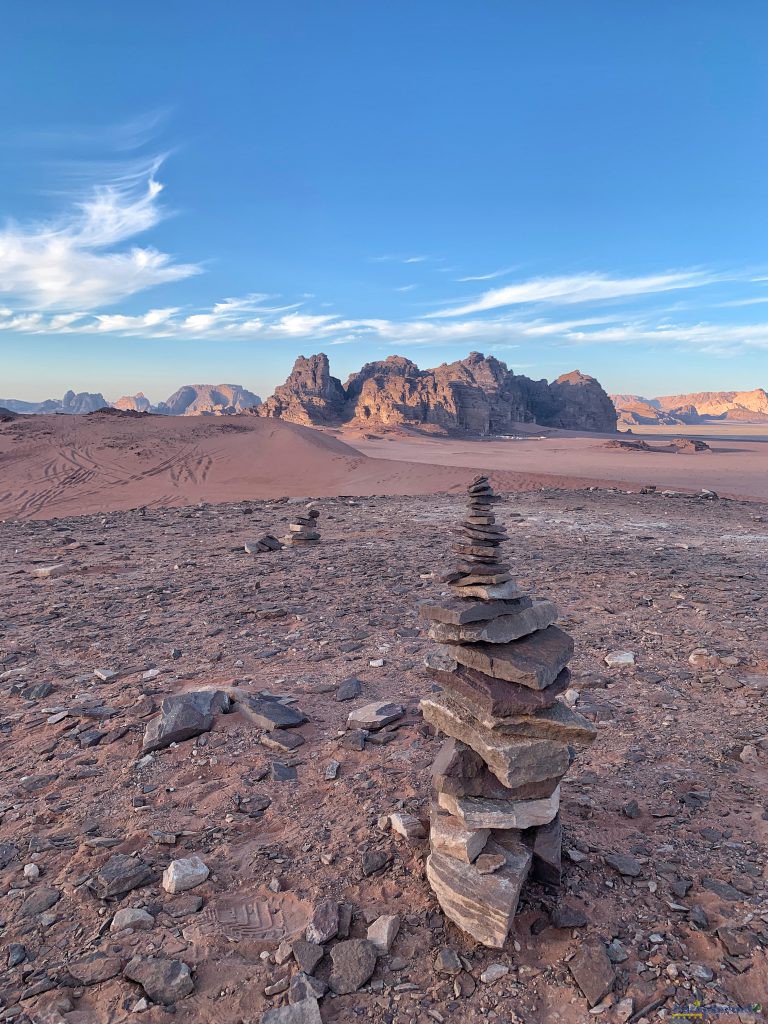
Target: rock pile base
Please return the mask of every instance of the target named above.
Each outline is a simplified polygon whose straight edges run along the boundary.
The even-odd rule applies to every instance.
[[[445,600],[422,604],[420,613],[430,622],[429,636],[439,644],[427,654],[426,667],[443,690],[422,700],[424,719],[448,737],[433,765],[430,842],[427,877],[446,916],[481,943],[498,948],[504,946],[527,876],[553,889],[560,885],[562,833],[559,813],[560,781],[572,762],[575,747],[593,742],[595,727],[556,698],[569,686],[568,663],[574,650],[571,638],[554,624],[558,613],[552,602],[532,599],[520,593],[509,569],[500,559],[500,545],[509,539],[504,528],[496,523],[493,507],[498,500],[487,478],[481,475],[470,484],[468,512],[452,548],[460,558],[455,570],[444,577],[452,595]]]
[[[283,539],[283,543],[287,546],[301,546],[315,544],[320,541],[320,534],[317,528],[317,521],[319,517],[319,511],[311,506],[307,506],[303,515],[296,515],[289,525],[289,532]]]

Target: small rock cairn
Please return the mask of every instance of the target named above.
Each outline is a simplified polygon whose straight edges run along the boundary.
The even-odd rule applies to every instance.
[[[289,532],[283,539],[283,543],[287,546],[299,546],[317,544],[320,540],[320,534],[317,528],[317,522],[320,513],[317,509],[310,505],[307,506],[303,515],[296,515],[290,523],[288,528]]]
[[[498,500],[486,476],[477,476],[469,487],[468,513],[452,549],[460,556],[456,569],[445,577],[453,597],[421,605],[421,614],[430,621],[429,636],[440,644],[428,653],[425,664],[442,689],[421,702],[424,719],[448,736],[432,766],[433,790],[427,878],[446,916],[479,942],[499,949],[505,944],[522,888],[527,876],[554,890],[560,885],[562,833],[559,813],[560,781],[572,762],[574,746],[590,744],[597,731],[588,721],[555,698],[569,687],[568,663],[573,651],[572,637],[554,625],[558,613],[553,603],[521,595],[508,567],[500,561],[500,545],[508,539],[505,529],[496,523],[492,505]]]

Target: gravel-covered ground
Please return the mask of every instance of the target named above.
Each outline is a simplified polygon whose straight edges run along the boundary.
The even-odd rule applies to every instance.
[[[401,809],[427,820],[430,764],[440,743],[419,718],[418,701],[432,684],[420,666],[428,641],[421,636],[417,602],[440,591],[436,577],[449,561],[450,529],[461,516],[462,496],[320,499],[320,546],[248,555],[242,545],[268,531],[281,537],[296,503],[257,502],[0,524],[0,674],[5,698],[0,728],[1,1019],[89,1024],[135,1020],[257,1024],[265,1010],[286,1001],[283,983],[299,968],[276,952],[282,940],[302,934],[317,905],[328,898],[351,905],[350,936],[360,937],[380,914],[400,915],[400,932],[363,989],[320,1000],[323,1022],[576,1023],[594,1019],[567,963],[586,941],[606,944],[616,969],[613,991],[597,1008],[596,1019],[656,1021],[695,1001],[736,1008],[768,1000],[766,874],[768,508],[757,504],[600,491],[543,491],[512,496],[497,509],[522,512],[508,554],[524,590],[556,601],[577,648],[572,666],[580,711],[600,724],[597,741],[577,761],[562,786],[567,870],[559,903],[539,889],[525,889],[512,940],[503,952],[476,947],[443,918],[424,881],[425,840],[408,840],[388,830],[386,816]],[[208,733],[142,758],[143,729],[168,694],[225,686],[236,701]],[[305,744],[285,753],[268,746],[244,698],[263,690],[293,698],[309,720],[297,730]],[[150,957],[183,962],[191,969],[194,991],[166,1007],[155,1003],[124,972],[132,974]],[[350,710],[379,698],[399,701],[406,715],[360,751],[343,732]],[[172,860],[198,854],[211,872],[204,884],[178,895],[165,892],[161,872]],[[114,855],[132,855],[145,878],[126,895],[105,898],[103,867]],[[144,908],[146,930],[109,930],[120,908]],[[439,973],[434,960],[445,946],[462,957],[460,974]],[[362,680],[361,696],[338,702],[337,685],[352,675]],[[635,666],[611,668],[603,659],[614,651],[634,652]],[[479,977],[491,963],[510,968],[494,983]],[[64,571],[42,580],[33,570],[59,563]],[[327,954],[313,973],[327,982],[331,960]],[[762,1019],[742,1009],[740,1020]]]

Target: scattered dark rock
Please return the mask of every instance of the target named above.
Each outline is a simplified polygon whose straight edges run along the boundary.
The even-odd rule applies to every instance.
[[[606,863],[624,876],[631,877],[636,877],[640,875],[642,870],[640,862],[635,858],[629,855],[619,854],[606,854],[604,858]]]
[[[588,920],[587,916],[582,908],[568,904],[564,904],[556,907],[551,916],[551,922],[554,927],[560,929],[567,929],[583,927],[587,924]]]
[[[316,945],[321,946],[333,938],[338,934],[339,922],[339,902],[330,899],[322,902],[316,906],[311,920],[306,930],[307,945]]]
[[[613,967],[602,943],[595,940],[582,944],[569,964],[569,968],[574,979],[589,1003],[592,1008],[604,998],[613,987],[615,975]]]
[[[128,979],[140,984],[146,994],[153,1002],[170,1005],[191,994],[195,989],[188,965],[180,961],[150,957],[137,956],[130,960],[124,970],[124,976]]]
[[[339,942],[331,950],[332,971],[330,977],[330,987],[334,993],[343,994],[354,992],[369,980],[375,970],[377,955],[372,943],[364,939],[350,939]]]
[[[336,701],[345,701],[353,699],[359,696],[362,692],[362,685],[360,680],[355,677],[350,677],[341,682],[336,693]]]
[[[149,865],[137,858],[121,854],[114,854],[97,872],[93,880],[92,886],[99,898],[119,897],[132,890],[150,883],[153,877],[152,871]]]
[[[50,909],[58,902],[61,897],[61,893],[58,889],[45,886],[39,886],[33,890],[31,894],[27,896],[20,908],[19,915],[23,917],[33,917]]]
[[[165,698],[162,703],[160,714],[147,724],[141,752],[147,753],[170,746],[170,744],[184,741],[209,731],[213,725],[215,713],[229,710],[229,699],[225,693],[215,690],[204,690],[175,695]]]
[[[374,874],[389,865],[392,859],[392,854],[383,850],[375,850],[365,852],[362,859],[362,871],[365,876],[369,876]]]

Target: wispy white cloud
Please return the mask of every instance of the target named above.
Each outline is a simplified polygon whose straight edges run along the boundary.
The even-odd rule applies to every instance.
[[[243,300],[229,299],[202,310],[191,311],[172,307],[151,309],[142,314],[67,313],[51,314],[0,309],[0,330],[43,335],[91,334],[149,338],[285,341],[289,339],[305,339],[318,345],[346,345],[369,342],[395,348],[452,346],[481,347],[490,352],[519,347],[624,345],[652,349],[692,350],[712,355],[731,355],[752,350],[768,350],[768,323],[739,324],[658,322],[601,314],[571,319],[540,317],[525,318],[509,316],[454,318],[450,320],[397,320],[377,317],[347,318],[334,314],[317,314],[274,306],[258,317],[252,314],[261,301],[250,296]]]
[[[456,279],[459,283],[478,281],[484,281],[498,278],[514,272],[517,268],[515,267],[508,267],[484,274],[463,276]]]
[[[0,294],[26,309],[68,311],[109,305],[149,288],[181,280],[200,272],[198,265],[176,263],[172,257],[151,247],[123,246],[127,241],[157,225],[165,214],[159,200],[163,186],[155,178],[160,162],[155,160],[138,168],[134,167],[108,184],[95,188],[73,204],[68,214],[54,221],[21,225],[10,221],[0,232]]]
[[[731,355],[753,349],[768,349],[768,323],[744,324],[698,323],[689,324],[635,322],[637,323],[618,323],[612,326],[585,331],[577,330],[566,332],[564,339],[568,343],[595,345],[606,344],[651,347],[665,347],[692,348],[701,352],[720,355]]]
[[[452,306],[435,310],[435,302],[425,316],[396,319],[379,315],[350,317],[332,311],[336,305],[297,290],[297,300],[259,291],[210,303],[184,306],[165,299],[143,312],[106,309],[146,289],[183,280],[202,271],[197,263],[177,263],[171,255],[135,243],[136,238],[157,226],[167,213],[161,202],[162,186],[157,179],[160,161],[124,163],[106,184],[86,189],[61,217],[44,222],[6,225],[0,232],[0,331],[31,335],[82,335],[199,340],[244,339],[288,344],[295,338],[319,345],[347,345],[372,342],[382,347],[432,346],[483,347],[485,351],[570,345],[635,345],[650,349],[675,346],[718,355],[768,347],[768,324],[687,323],[661,319],[666,314],[682,322],[687,315],[700,317],[704,303],[685,302],[665,300],[667,309],[648,313],[649,303],[633,302],[641,297],[686,290],[693,300],[705,286],[739,282],[731,302],[721,288],[709,293],[710,306],[747,306],[764,302],[764,278],[751,272],[724,274],[694,268],[630,277],[594,272],[519,280],[469,298],[456,295]],[[414,280],[393,290],[403,293],[428,287],[403,266],[426,263],[428,271],[459,273],[441,257],[402,254],[372,257],[372,262],[400,265],[401,279]],[[147,140],[154,126],[152,117],[120,129],[126,151]],[[493,280],[513,272],[512,267],[459,278],[461,282]],[[580,303],[578,319],[565,311]]]
[[[378,256],[370,257],[371,262],[383,263],[388,262],[394,262],[404,264],[416,264],[426,262],[431,258],[425,255],[412,255],[408,256],[396,255],[384,255]]]
[[[100,332],[128,332],[156,328],[166,323],[178,312],[178,308],[153,309],[142,315],[132,316],[118,314],[112,315],[101,314],[96,316],[96,330]],[[71,318],[65,326],[71,328],[73,322]],[[52,322],[63,319],[62,317],[55,317]]]
[[[533,279],[487,291],[472,301],[459,306],[442,309],[427,315],[432,318],[444,318],[467,315],[515,305],[539,303],[564,304],[602,301],[697,287],[723,280],[722,276],[700,270],[687,270],[632,278],[616,278],[596,273],[588,273],[569,276],[546,277]]]

